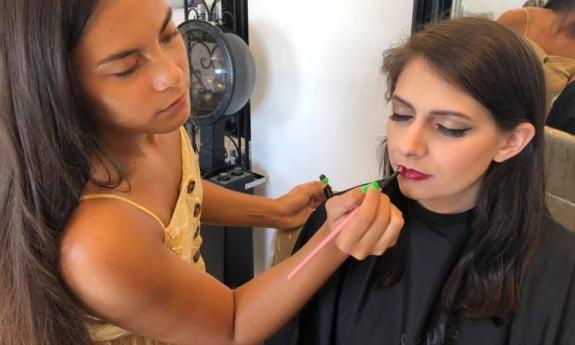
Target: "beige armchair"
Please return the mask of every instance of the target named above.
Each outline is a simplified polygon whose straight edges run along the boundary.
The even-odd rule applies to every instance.
[[[270,267],[274,266],[290,256],[298,237],[301,232],[302,228],[300,228],[295,230],[289,231],[276,230],[272,240],[271,257]]]
[[[545,127],[545,171],[547,182],[547,204],[554,219],[559,223],[571,230],[575,232],[575,135],[570,134],[550,127]]]

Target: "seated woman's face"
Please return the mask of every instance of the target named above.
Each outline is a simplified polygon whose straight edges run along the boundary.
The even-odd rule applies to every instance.
[[[406,196],[417,201],[427,209],[441,213],[453,213],[466,211],[475,206],[480,182],[490,164],[497,156],[499,150],[505,142],[505,136],[498,129],[490,112],[471,96],[446,81],[433,71],[423,58],[417,58],[408,63],[399,77],[391,99],[393,112],[388,121],[387,130],[387,142],[391,164],[395,170],[401,166],[405,168],[398,180],[401,191]]]

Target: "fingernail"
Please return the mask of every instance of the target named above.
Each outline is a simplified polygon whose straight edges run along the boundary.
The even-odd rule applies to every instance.
[[[365,194],[368,191],[370,184],[366,184],[361,187],[361,192]]]
[[[376,181],[372,183],[371,186],[374,191],[379,191],[380,187],[379,183]]]

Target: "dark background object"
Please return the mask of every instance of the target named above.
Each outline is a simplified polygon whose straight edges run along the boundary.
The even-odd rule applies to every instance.
[[[221,117],[234,114],[243,108],[252,94],[255,82],[255,63],[247,44],[238,36],[232,33],[224,31],[219,25],[202,20],[195,19],[186,21],[178,26],[185,40],[189,58],[190,80],[190,95],[192,106],[190,121],[195,125],[211,125]]]
[[[445,19],[449,18],[452,6],[452,0],[414,0],[414,4],[412,28],[412,34],[422,29],[426,24],[435,23]]]
[[[555,101],[548,117],[546,121],[546,125],[563,131],[575,135],[575,82],[571,82],[561,93]]]
[[[251,141],[251,128],[250,103],[248,102],[245,106],[234,114],[226,117],[217,124],[220,128],[212,131],[216,136],[209,139],[206,134],[203,141],[200,141],[200,145],[205,145],[209,147],[213,147],[219,150],[217,155],[208,154],[208,157],[200,157],[200,164],[203,175],[220,166],[222,161],[228,157],[222,157],[222,153],[223,141],[220,133],[224,132],[225,137],[232,141],[236,147],[237,160],[234,164],[242,166],[246,171],[251,169],[250,145]],[[248,28],[248,7],[247,0],[221,0],[222,18],[220,25],[224,30],[234,33],[240,37],[249,45]],[[192,8],[199,3],[206,3],[202,0],[183,0],[184,4],[185,20],[189,20],[194,14]],[[192,142],[196,151],[202,153],[196,144],[196,135],[203,130],[189,121],[186,127],[192,138]]]
[[[251,139],[250,112],[249,102],[244,106],[233,104],[231,95],[238,78],[246,78],[245,74],[241,70],[239,74],[230,75],[232,83],[228,95],[222,95],[222,107],[228,107],[235,113],[204,121],[189,121],[186,125],[196,151],[199,155],[200,167],[204,179],[228,189],[253,195],[253,186],[266,178],[250,171],[251,167],[251,159],[249,153],[249,147]],[[203,240],[201,251],[206,263],[206,271],[231,288],[236,288],[253,278],[253,246],[252,229],[202,225],[201,231]],[[212,34],[210,49],[214,50],[214,44],[222,44],[223,36],[237,47],[241,45],[238,39],[248,43],[248,33],[247,0],[221,1],[222,9],[222,16],[217,27],[210,23],[196,24]],[[205,1],[192,1],[184,0],[185,21],[190,20],[190,14],[195,15],[192,8],[201,3],[207,8]],[[225,144],[226,138],[234,144],[237,159],[234,165],[225,162],[228,154]],[[244,60],[247,52],[242,48],[234,50],[228,48],[226,54],[234,54]],[[183,36],[189,48],[192,37]],[[236,66],[228,66],[228,71],[237,72]],[[204,113],[209,113],[209,104],[205,104]],[[234,64],[233,57],[227,55],[229,63]],[[192,68],[190,68],[190,78],[194,78]],[[211,63],[204,60],[204,65]],[[180,25],[186,27],[186,22]],[[196,145],[199,138],[199,147]],[[208,20],[210,15],[208,10]]]
[[[253,246],[252,229],[248,228],[212,226],[202,225],[202,236],[203,240],[201,252],[206,263],[206,270],[215,277],[231,288],[236,288],[253,278]],[[253,194],[253,185],[261,176],[245,170],[241,166],[234,167],[228,166],[214,172],[207,180],[228,189],[245,193]]]

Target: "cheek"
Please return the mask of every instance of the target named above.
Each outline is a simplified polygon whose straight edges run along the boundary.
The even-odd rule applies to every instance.
[[[105,93],[102,98],[102,102],[110,108],[115,109],[118,111],[125,111],[129,109],[136,111],[150,99],[149,93],[144,92],[151,88],[147,87],[149,83],[142,85],[144,83],[130,83],[130,85],[127,84],[121,87],[110,87]]]
[[[394,123],[390,120],[388,120],[387,125],[387,137],[386,144],[389,156],[390,162],[395,168],[396,157],[397,155],[397,145],[398,141],[401,137],[400,128]]]
[[[495,144],[490,141],[480,142],[483,140],[470,140],[468,141],[454,142],[437,148],[434,152],[434,159],[437,163],[437,167],[441,169],[444,173],[442,175],[453,181],[462,180],[462,181],[475,180],[483,175],[493,160],[495,153]]]
[[[152,109],[151,104],[147,101],[151,99],[150,95],[145,95],[140,86],[135,83],[126,84],[120,87],[111,84],[103,85],[93,92],[91,92],[90,103],[96,113],[100,117],[100,121],[110,124],[130,123],[136,118],[140,118]]]

